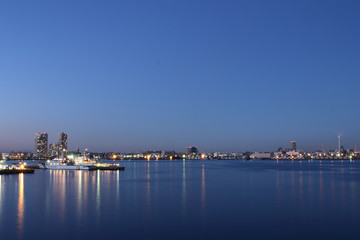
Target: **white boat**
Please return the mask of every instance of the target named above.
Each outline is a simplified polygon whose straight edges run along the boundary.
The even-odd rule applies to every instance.
[[[79,157],[75,157],[73,161],[75,165],[93,166],[93,165],[97,163],[96,160],[92,160],[84,156],[77,156]]]
[[[90,170],[95,169],[95,167],[86,165],[75,165],[63,159],[55,158],[55,159],[48,161],[45,163],[45,167],[46,169],[61,170]]]
[[[9,169],[9,166],[8,165],[3,162],[5,161],[0,161],[0,170],[4,170]]]

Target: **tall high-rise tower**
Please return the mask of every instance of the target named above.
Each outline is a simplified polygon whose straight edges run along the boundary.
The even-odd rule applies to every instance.
[[[50,143],[49,150],[49,157],[58,157],[59,153],[59,147],[57,143],[52,143],[51,145]]]
[[[58,144],[60,154],[64,156],[62,157],[66,157],[67,153],[67,146],[68,140],[67,142],[68,134],[62,133],[61,132],[58,136],[59,141]]]
[[[45,131],[45,133],[37,133],[35,134],[34,149],[35,158],[42,159],[46,159],[48,156],[48,135]]]
[[[291,151],[296,151],[296,147],[297,149],[296,145],[296,141],[290,141],[290,147]]]

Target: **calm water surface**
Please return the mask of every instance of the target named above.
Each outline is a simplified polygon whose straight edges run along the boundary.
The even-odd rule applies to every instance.
[[[281,239],[357,239],[360,235],[360,161],[278,161],[187,161],[178,160],[174,161],[122,161],[121,165],[125,166],[127,170],[121,172],[103,171],[82,171],[36,170],[35,174],[19,175],[0,175],[0,239],[166,239],[238,239],[242,238]]]

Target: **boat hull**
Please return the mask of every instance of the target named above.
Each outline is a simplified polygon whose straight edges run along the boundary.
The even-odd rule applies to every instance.
[[[91,167],[90,166],[74,165],[45,165],[46,170],[47,169],[56,170],[91,170]]]
[[[34,169],[1,169],[0,172],[0,174],[21,174],[34,173]]]

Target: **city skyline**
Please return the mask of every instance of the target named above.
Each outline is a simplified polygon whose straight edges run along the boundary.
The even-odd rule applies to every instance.
[[[63,132],[57,134],[57,138],[58,142],[53,141],[49,141],[49,134],[46,132],[37,132],[34,139],[35,141],[35,146],[34,150],[1,150],[0,148],[0,152],[10,152],[14,151],[19,152],[33,152],[36,157],[45,158],[49,156],[58,156],[61,152],[65,157],[68,151],[72,152],[77,151],[80,147],[84,149],[88,149],[90,148],[86,146],[82,146],[82,144],[72,144],[68,149],[68,134]],[[224,151],[220,150],[214,150],[210,151],[202,149],[199,150],[202,152],[266,152],[276,152],[280,148],[284,150],[293,151],[299,151],[312,152],[320,150],[329,151],[334,150],[338,151],[340,146],[346,149],[352,149],[356,151],[358,144],[354,142],[353,146],[344,144],[339,137],[342,135],[337,135],[337,148],[325,146],[323,145],[319,148],[308,149],[298,148],[297,141],[295,140],[290,140],[287,145],[285,144],[279,145],[272,149],[258,149],[255,145],[253,149],[231,150]],[[118,149],[108,150],[106,151],[102,150],[96,151],[91,149],[89,150],[93,152],[133,152],[160,151],[170,151],[185,152],[194,147],[198,149],[200,148],[196,145],[192,146],[187,146],[183,148],[179,147],[172,149],[167,149],[162,147],[158,148],[150,149],[142,149],[134,151],[129,151]],[[54,139],[53,138],[50,134],[50,139]],[[40,152],[40,156],[36,156],[39,154]]]
[[[351,147],[360,143],[360,115],[358,108],[360,33],[356,30],[360,23],[360,3],[356,1],[317,1],[313,2],[281,1],[274,3],[267,1],[248,2],[238,1],[226,1],[219,6],[218,1],[200,1],[171,3],[166,1],[134,3],[130,2],[110,2],[106,4],[90,1],[62,2],[45,2],[33,1],[20,3],[9,1],[0,4],[0,28],[2,35],[0,42],[1,89],[0,100],[3,104],[0,121],[0,151],[33,150],[31,139],[35,132],[47,132],[53,136],[64,131],[71,134],[70,148],[84,147],[97,151],[139,151],[149,149],[183,150],[186,146],[196,145],[205,151],[270,151],[296,138],[299,149],[310,150],[337,147],[337,135],[343,135],[343,145]]]

